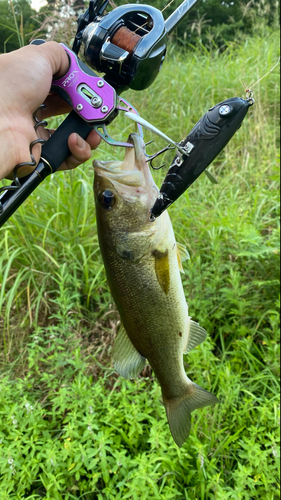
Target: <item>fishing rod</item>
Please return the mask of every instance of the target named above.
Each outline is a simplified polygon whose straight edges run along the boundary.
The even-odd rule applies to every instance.
[[[105,127],[114,120],[120,111],[130,112],[137,115],[139,113],[126,100],[120,97],[121,92],[129,88],[140,91],[150,86],[158,75],[166,55],[168,36],[188,14],[198,0],[184,0],[181,4],[166,21],[159,10],[149,5],[129,4],[118,7],[108,13],[104,13],[110,0],[90,0],[89,7],[84,14],[80,15],[77,22],[77,30],[72,49],[62,45],[69,56],[70,64],[68,71],[61,79],[52,81],[51,90],[57,93],[72,107],[72,111],[48,140],[37,139],[30,144],[31,161],[18,164],[13,171],[14,179],[11,185],[0,188],[0,228],[42,181],[49,175],[57,170],[70,153],[67,142],[70,134],[76,132],[85,140],[93,128],[107,142],[112,145],[132,147],[133,145],[113,140]],[[37,166],[31,149],[39,142],[42,146],[40,159]],[[18,171],[25,165],[36,167],[30,174],[22,178],[18,178]],[[84,54],[87,65],[79,59],[78,54],[83,41],[84,47]],[[39,121],[35,115],[35,130],[45,123]],[[34,45],[46,42],[43,40],[33,40]],[[93,70],[104,73],[103,77],[98,76]],[[178,145],[183,155],[186,149]]]

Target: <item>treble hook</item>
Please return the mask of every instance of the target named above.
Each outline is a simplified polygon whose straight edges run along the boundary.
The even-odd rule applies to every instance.
[[[149,156],[149,157],[146,161],[146,162],[150,162],[150,166],[155,170],[158,170],[164,167],[165,165],[165,163],[164,163],[158,167],[155,167],[152,162],[154,159],[160,155],[168,150],[171,150],[175,148],[175,146],[171,146],[169,143],[168,146],[167,146],[153,155]]]

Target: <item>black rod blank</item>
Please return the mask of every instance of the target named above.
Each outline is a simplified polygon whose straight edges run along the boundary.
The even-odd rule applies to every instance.
[[[169,16],[165,22],[165,24],[166,32],[169,34],[178,26],[187,15],[191,9],[197,2],[199,0],[184,0],[176,10]]]

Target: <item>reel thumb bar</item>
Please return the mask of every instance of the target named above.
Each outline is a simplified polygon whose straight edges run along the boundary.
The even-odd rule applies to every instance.
[[[50,138],[42,147],[41,156],[40,160],[35,170],[25,177],[20,179],[21,186],[17,189],[13,191],[6,190],[0,197],[0,228],[45,178],[56,171],[66,158],[70,155],[70,151],[68,147],[68,138],[71,133],[76,132],[85,140],[93,128],[74,111],[71,112]]]

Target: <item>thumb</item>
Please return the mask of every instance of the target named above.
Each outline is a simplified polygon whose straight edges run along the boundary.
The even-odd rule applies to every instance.
[[[40,45],[32,45],[29,47],[34,47],[38,55],[38,51],[40,51],[43,57],[49,61],[52,70],[52,74],[55,78],[59,78],[63,76],[67,72],[69,68],[69,59],[67,54],[63,47],[58,43],[53,41],[49,41]]]

